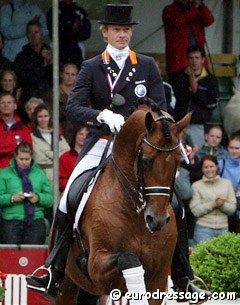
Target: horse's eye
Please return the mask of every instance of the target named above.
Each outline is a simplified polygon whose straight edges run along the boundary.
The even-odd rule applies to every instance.
[[[150,158],[146,156],[143,156],[142,160],[143,164],[144,171],[145,170],[150,170],[152,169],[153,159]]]

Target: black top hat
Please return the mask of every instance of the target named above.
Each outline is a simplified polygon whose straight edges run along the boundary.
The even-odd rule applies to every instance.
[[[100,24],[108,24],[127,25],[132,25],[140,23],[136,21],[132,21],[132,12],[133,6],[129,4],[108,4],[106,5],[105,6],[105,16],[104,20],[101,20],[97,22]]]

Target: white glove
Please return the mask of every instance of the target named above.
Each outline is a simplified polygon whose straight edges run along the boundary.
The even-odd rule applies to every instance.
[[[113,113],[113,112],[107,109],[105,109],[101,112],[100,112],[96,119],[97,119],[98,122],[107,124],[109,127],[112,133],[117,132],[119,132],[124,123],[124,117],[120,114]]]

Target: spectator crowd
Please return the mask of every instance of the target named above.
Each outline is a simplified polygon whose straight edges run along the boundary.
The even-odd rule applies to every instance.
[[[52,79],[53,75],[52,28],[52,7],[46,14],[35,4],[31,3],[31,0],[12,0],[0,7],[0,178],[1,182],[0,199],[0,221],[1,225],[0,238],[0,243],[13,244],[45,244],[48,230],[53,220],[53,214],[57,204],[53,198],[53,119],[52,115],[53,101]],[[87,126],[76,126],[66,120],[65,111],[67,100],[85,55],[84,42],[91,34],[91,24],[86,11],[71,0],[64,0],[59,3],[60,55],[60,100],[59,157],[64,156],[60,160],[60,185],[59,189],[62,193],[74,166],[88,131]]]
[[[51,43],[46,43],[45,36],[52,37],[52,7],[46,16],[39,7],[28,0],[19,0],[3,5],[0,10],[0,193],[1,226],[0,243],[32,243],[45,244],[46,220],[51,226],[54,210],[54,203],[52,190],[53,184],[53,90],[52,86],[53,58]],[[188,153],[189,165],[184,159],[180,163],[176,175],[175,186],[185,207],[187,218],[189,240],[191,244],[201,242],[228,231],[240,233],[240,129],[226,139],[226,134],[222,125],[212,124],[211,119],[213,111],[219,104],[218,80],[208,69],[205,51],[205,39],[204,28],[214,23],[214,17],[203,1],[174,0],[172,4],[165,7],[162,17],[165,28],[166,44],[167,74],[164,85],[169,111],[176,121],[180,120],[187,112],[192,111],[192,119],[181,139]],[[76,163],[89,129],[84,125],[77,125],[67,120],[65,109],[67,101],[85,57],[84,41],[91,37],[91,24],[85,10],[72,1],[61,1],[59,12],[60,68],[59,116],[60,120],[59,137],[59,193],[63,192]]]

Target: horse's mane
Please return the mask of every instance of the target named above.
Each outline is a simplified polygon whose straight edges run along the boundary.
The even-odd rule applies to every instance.
[[[128,117],[134,112],[137,110],[144,109],[150,111],[149,110],[151,111],[158,114],[158,116],[163,115],[160,108],[151,98],[145,97],[144,98],[140,98],[137,100],[133,102],[133,106],[129,109],[129,113]],[[161,122],[162,122],[162,125],[164,137],[168,142],[171,142],[172,138],[171,133],[169,127],[169,123],[168,121],[163,119]]]

